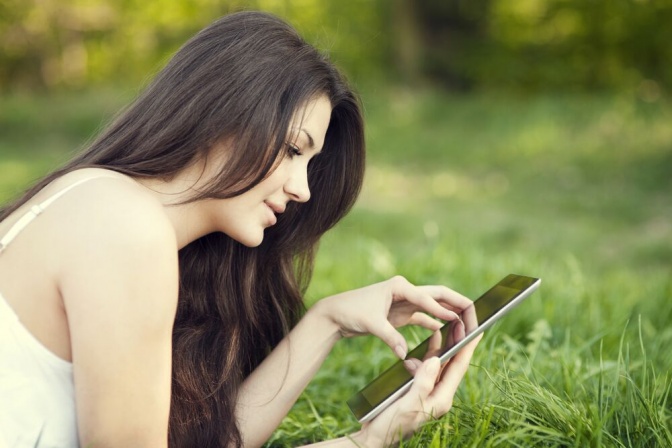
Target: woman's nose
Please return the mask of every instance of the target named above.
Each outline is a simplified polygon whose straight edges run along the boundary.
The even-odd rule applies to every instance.
[[[310,190],[308,182],[307,167],[304,167],[296,169],[288,179],[285,185],[285,192],[291,196],[292,200],[302,203],[309,200],[311,196]]]

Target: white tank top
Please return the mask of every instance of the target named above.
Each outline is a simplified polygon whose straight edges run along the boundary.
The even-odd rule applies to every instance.
[[[0,448],[58,448],[79,446],[74,392],[73,367],[71,363],[61,359],[41,344],[26,328],[0,293]],[[39,204],[34,206],[18,220],[0,240],[0,256],[16,236],[50,204],[71,189],[84,182],[95,178],[112,176],[98,176],[79,180]]]
[[[72,364],[58,357],[41,344],[23,325],[5,299],[0,294],[0,448],[4,439],[5,445],[10,448],[38,447],[42,448],[78,447],[78,441]]]

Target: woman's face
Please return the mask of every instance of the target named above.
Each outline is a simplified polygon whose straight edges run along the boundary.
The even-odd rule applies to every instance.
[[[264,236],[264,229],[277,223],[277,215],[283,213],[289,201],[307,202],[310,198],[307,175],[308,162],[321,151],[330,119],[332,107],[326,96],[320,96],[310,102],[294,116],[289,134],[288,144],[282,160],[275,170],[251,189],[236,197],[214,201],[213,211],[218,229],[237,241],[249,247],[260,246]]]

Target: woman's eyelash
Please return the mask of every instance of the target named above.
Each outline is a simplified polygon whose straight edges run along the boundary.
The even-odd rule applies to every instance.
[[[300,150],[296,145],[289,143],[287,143],[288,151],[289,156],[292,157],[297,156],[301,156],[302,154]]]

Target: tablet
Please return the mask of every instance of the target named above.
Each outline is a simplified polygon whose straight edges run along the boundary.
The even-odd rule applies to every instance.
[[[435,356],[439,357],[442,365],[470,341],[487,329],[538,288],[541,282],[539,278],[510,274],[487,291],[459,314],[460,319],[450,321],[408,353],[407,357],[422,360]],[[348,405],[358,420],[363,423],[369,421],[409,390],[413,382],[413,377],[400,360],[385,371],[360,391],[348,400]]]

